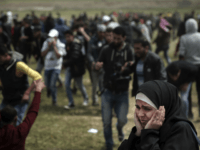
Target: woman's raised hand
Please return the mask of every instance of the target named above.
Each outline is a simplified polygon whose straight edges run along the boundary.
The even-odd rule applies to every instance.
[[[141,131],[143,128],[135,112],[134,115],[134,122],[137,130],[135,134],[136,136],[140,136],[141,135]]]
[[[159,130],[161,126],[162,126],[165,119],[165,110],[164,106],[160,106],[159,109],[160,110],[157,110],[147,124],[146,123],[145,129],[154,129]]]

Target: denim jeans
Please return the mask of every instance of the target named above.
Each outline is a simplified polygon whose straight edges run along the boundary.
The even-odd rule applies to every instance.
[[[92,69],[91,73],[92,77],[92,82],[93,80],[92,85],[92,99],[94,103],[98,101],[98,98],[96,93],[97,91],[97,86],[99,86],[99,88],[100,92],[103,88],[103,75],[104,75],[103,71],[99,72],[97,71],[93,71]]]
[[[14,106],[14,107],[17,112],[17,116],[18,118],[17,119],[16,126],[20,125],[22,121],[26,111],[28,107],[29,103],[28,102],[26,103],[22,103]],[[2,103],[0,106],[0,110],[1,110],[7,105],[3,103]]]
[[[67,96],[69,100],[69,104],[75,103],[74,102],[72,95],[71,84],[72,76],[70,71],[70,67],[69,66],[66,70],[65,75],[65,83]],[[88,97],[85,86],[83,84],[83,80],[82,82],[83,76],[79,76],[81,77],[75,77],[74,79],[83,96],[84,98],[84,100],[88,100]]]
[[[164,54],[164,56],[168,64],[171,63],[171,60],[169,56],[168,55],[169,44],[168,44],[166,45],[165,45],[157,47],[155,53],[157,54],[161,51],[163,50]]]
[[[49,70],[45,70],[44,74],[45,78],[45,83],[47,88],[50,89],[52,97],[52,102],[55,103],[57,102],[57,91],[56,82],[58,79],[59,73],[60,75],[60,70],[58,69],[53,69]]]
[[[189,107],[189,98],[188,100],[189,96],[189,93],[191,88],[192,82],[190,83],[189,84],[186,91],[180,91],[181,97],[181,99],[183,103],[184,108],[183,109],[184,113],[186,113],[186,117],[188,117]]]
[[[110,91],[107,89],[105,89],[105,90],[101,97],[102,103],[102,117],[104,133],[104,137],[106,141],[106,145],[108,149],[112,149],[113,145],[112,132],[112,111],[113,107],[116,114],[118,120],[117,121],[117,129],[122,131],[123,127],[127,122],[127,118],[129,102],[128,97],[128,91],[123,92],[118,94],[115,94]]]

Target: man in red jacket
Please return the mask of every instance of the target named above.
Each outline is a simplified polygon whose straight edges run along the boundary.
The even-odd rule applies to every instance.
[[[24,150],[25,148],[25,141],[30,129],[34,122],[37,116],[39,108],[40,103],[41,93],[42,89],[45,87],[44,82],[40,79],[41,80],[34,81],[34,83],[29,87],[28,92],[31,92],[35,87],[35,91],[34,98],[30,107],[27,113],[27,115],[23,122],[18,126],[17,127],[15,126],[17,119],[17,113],[15,109],[11,106],[7,105],[6,107],[1,110],[0,115],[0,149],[3,150]]]

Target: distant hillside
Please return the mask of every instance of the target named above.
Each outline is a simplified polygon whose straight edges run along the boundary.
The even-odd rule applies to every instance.
[[[23,0],[0,0],[0,10],[31,10],[44,10],[73,9],[84,9],[82,10],[91,9],[139,9],[160,8],[186,8],[184,7],[191,8],[200,8],[200,0],[72,0],[55,0],[57,1],[49,0]]]

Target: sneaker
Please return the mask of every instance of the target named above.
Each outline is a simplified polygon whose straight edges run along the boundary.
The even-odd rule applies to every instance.
[[[75,106],[73,103],[72,104],[66,105],[65,104],[64,109],[68,110],[74,108]]]
[[[84,100],[83,104],[81,105],[85,106],[88,106],[88,100]]]
[[[47,97],[49,98],[51,95],[51,90],[49,89],[47,89]]]
[[[120,130],[117,126],[117,123],[116,125],[118,133],[118,139],[120,142],[124,140],[124,134],[121,127],[121,129]]]
[[[57,106],[57,103],[55,102],[52,103],[53,106]]]
[[[119,134],[118,137],[118,139],[121,143],[124,139],[124,135],[120,136]]]

